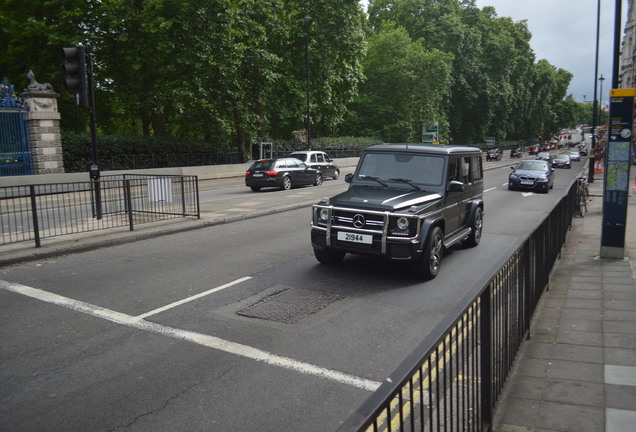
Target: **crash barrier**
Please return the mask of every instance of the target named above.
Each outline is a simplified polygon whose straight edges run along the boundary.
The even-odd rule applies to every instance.
[[[507,257],[496,263],[445,318],[381,385],[339,428],[338,432],[370,431],[492,431],[492,422],[499,398],[520,346],[529,334],[531,318],[541,296],[548,286],[549,276],[559,256],[576,210],[576,183],[572,182],[568,193],[542,222],[537,225],[529,236],[512,246]]]
[[[197,176],[120,174],[122,175],[103,176],[97,181],[37,184],[0,187],[0,222],[2,226],[2,244],[14,243],[33,240],[36,247],[40,247],[42,239],[65,235],[111,228],[128,226],[131,232],[137,224],[181,217],[200,217],[200,209],[198,189],[198,181]]]

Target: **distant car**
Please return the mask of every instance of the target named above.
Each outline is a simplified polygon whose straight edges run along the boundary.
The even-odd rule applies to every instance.
[[[571,168],[571,162],[570,157],[568,154],[562,153],[556,156],[552,161],[552,167],[561,168]]]
[[[579,154],[582,156],[587,156],[588,153],[587,148],[586,146],[583,146],[579,147]]]
[[[554,155],[551,152],[547,151],[542,151],[538,153],[537,154],[536,159],[539,160],[545,160],[551,163],[552,159],[554,159]]]
[[[574,151],[567,154],[569,155],[571,160],[574,161],[580,161],[581,159],[581,157],[578,151]]]
[[[546,193],[553,188],[554,182],[554,169],[547,160],[522,160],[517,166],[511,167],[512,171],[509,176],[508,190],[522,190],[541,191]]]
[[[319,151],[297,151],[291,153],[288,157],[296,158],[303,162],[312,168],[320,170],[325,178],[330,177],[328,178],[338,179],[340,174],[340,169],[329,157],[325,152]]]
[[[266,159],[257,161],[246,171],[245,178],[245,184],[254,191],[258,191],[262,188],[273,187],[288,190],[293,187],[305,185],[312,185],[317,186],[323,183],[323,175],[320,170],[313,169],[297,159],[293,158],[280,158],[278,159]]]
[[[510,153],[510,157],[513,158],[521,158],[522,156],[522,150],[521,148],[517,148],[515,149],[511,149]]]
[[[486,161],[494,160],[496,161],[500,161],[501,159],[501,151],[498,149],[491,149],[487,151],[486,156]]]

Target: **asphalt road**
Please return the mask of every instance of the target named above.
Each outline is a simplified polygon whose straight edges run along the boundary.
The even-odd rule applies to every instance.
[[[579,169],[558,171],[554,190],[546,195],[506,191],[505,183],[510,168],[493,166],[486,174],[486,211],[483,242],[475,249],[451,248],[436,279],[425,283],[411,278],[406,265],[350,256],[338,267],[318,265],[309,243],[309,208],[304,208],[92,251],[2,268],[0,274],[0,370],[0,431],[332,431],[379,385],[471,287],[477,275],[487,273],[498,258],[506,255],[555,203]],[[229,214],[234,207],[255,209],[334,190],[345,187],[341,180],[316,188],[254,193],[233,179],[224,187],[202,185],[202,210]]]

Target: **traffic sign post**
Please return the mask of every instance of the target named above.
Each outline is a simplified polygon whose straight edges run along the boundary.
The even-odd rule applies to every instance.
[[[634,112],[634,102],[636,95],[636,89],[612,89],[610,95],[610,105],[608,141],[603,157],[605,169],[604,176],[603,217],[600,256],[604,258],[620,259],[624,257],[626,222],[629,189],[630,163],[632,148]]]

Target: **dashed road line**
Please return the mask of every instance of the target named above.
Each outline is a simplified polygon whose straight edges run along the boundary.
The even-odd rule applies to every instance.
[[[223,285],[195,295],[186,298],[172,303],[148,312],[137,316],[137,318],[145,319],[145,318],[181,305],[200,298],[227,288],[237,284],[251,279],[251,277],[247,276]]]
[[[0,280],[0,289],[16,293],[73,310],[136,329],[194,343],[214,349],[307,375],[315,376],[353,387],[372,392],[378,388],[381,383],[312,364],[277,355],[264,350],[237,343],[212,336],[170,327],[147,321],[142,318],[128,315],[87,303],[72,299],[32,287]]]

